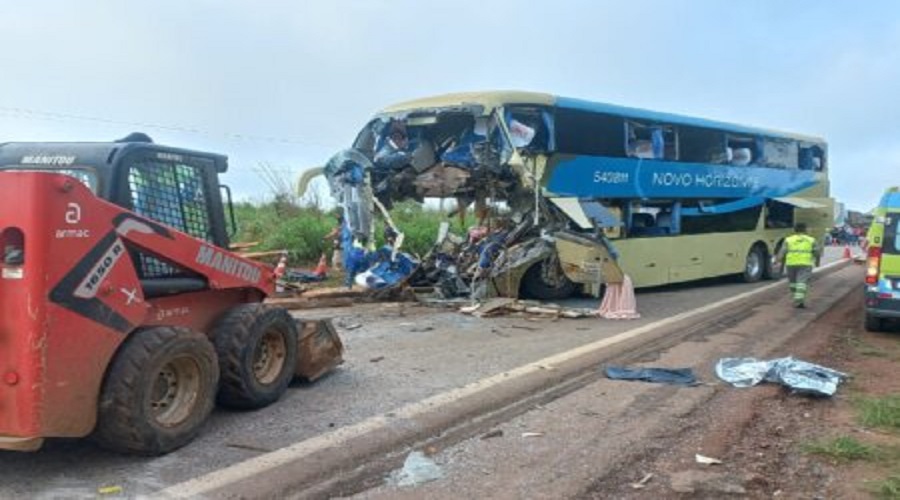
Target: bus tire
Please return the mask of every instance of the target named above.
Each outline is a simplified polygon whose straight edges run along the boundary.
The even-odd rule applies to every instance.
[[[775,265],[774,256],[766,255],[763,278],[769,280],[776,280],[780,279],[784,276],[785,268],[783,263]],[[777,255],[779,249],[776,249],[775,254]]]
[[[98,406],[98,421],[93,437],[101,447],[117,452],[152,456],[170,452],[185,445],[194,439],[212,410],[219,376],[215,350],[205,335],[183,328],[164,326],[157,326],[136,331],[129,336],[115,357],[105,378]]]
[[[864,322],[864,326],[867,332],[881,332],[883,329],[883,319],[879,317],[875,316],[870,313],[866,312]]]
[[[754,283],[759,281],[762,279],[766,265],[766,252],[758,245],[754,245],[747,254],[743,274],[743,281],[747,283]]]
[[[241,409],[255,409],[265,407],[279,399],[286,390],[295,373],[298,351],[298,330],[294,319],[286,309],[253,304],[240,304],[223,314],[213,329],[213,341],[218,355],[221,380],[217,401],[224,406]]]
[[[570,296],[575,292],[577,285],[566,277],[556,261],[551,259],[546,259],[536,263],[530,267],[522,277],[520,288],[521,295],[525,298],[544,300],[556,300],[566,298]],[[545,266],[554,265],[558,268],[555,270],[556,282],[549,282],[545,277]]]

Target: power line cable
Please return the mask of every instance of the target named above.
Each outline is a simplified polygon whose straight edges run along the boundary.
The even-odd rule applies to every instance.
[[[178,125],[157,124],[148,122],[136,122],[98,117],[39,110],[27,108],[6,106],[0,106],[0,110],[6,117],[58,121],[84,121],[114,125],[119,125],[201,135],[212,137],[217,136],[236,141],[288,144],[312,147],[323,147],[337,149],[341,147],[331,143],[270,136],[263,136],[248,134],[228,132],[212,132],[193,127]]]

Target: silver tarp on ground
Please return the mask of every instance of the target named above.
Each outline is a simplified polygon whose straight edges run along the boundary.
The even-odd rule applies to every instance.
[[[720,359],[716,366],[716,373],[719,378],[737,387],[749,387],[764,381],[779,383],[796,391],[828,396],[833,395],[841,381],[847,378],[847,374],[818,365],[788,357],[767,361],[759,360],[755,358],[726,358]]]

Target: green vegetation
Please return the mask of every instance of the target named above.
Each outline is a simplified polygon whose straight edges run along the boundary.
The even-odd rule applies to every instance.
[[[231,239],[236,242],[260,242],[259,246],[251,250],[258,251],[287,249],[290,262],[301,263],[314,263],[324,253],[331,253],[331,242],[322,239],[336,225],[335,211],[324,211],[313,206],[302,207],[275,197],[275,201],[259,204],[242,202],[234,205],[239,232]],[[405,235],[403,250],[422,256],[431,248],[435,240],[440,222],[449,221],[454,232],[462,233],[459,218],[446,218],[438,210],[426,208],[418,203],[411,201],[398,204],[390,211],[394,222]],[[384,223],[378,219],[376,223],[377,244],[383,244],[382,228]]]
[[[876,494],[879,498],[890,499],[900,499],[900,474],[894,474],[883,480],[872,482],[870,486],[871,491]]]
[[[843,436],[834,439],[819,441],[807,444],[803,446],[803,450],[808,453],[826,456],[839,461],[868,460],[875,458],[876,454],[876,450],[869,446],[851,437]]]
[[[900,429],[900,395],[889,395],[889,396],[878,398],[861,398],[856,402],[859,412],[859,417],[862,424],[871,427],[881,427],[895,430]]]

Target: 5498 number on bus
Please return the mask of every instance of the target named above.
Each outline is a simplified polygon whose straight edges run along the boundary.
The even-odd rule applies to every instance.
[[[593,180],[595,183],[614,184],[621,184],[629,182],[629,172],[602,171],[594,171]]]

